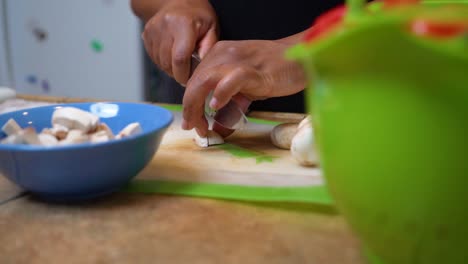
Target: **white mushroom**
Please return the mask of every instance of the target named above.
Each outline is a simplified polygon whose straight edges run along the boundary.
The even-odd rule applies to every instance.
[[[2,144],[22,144],[24,143],[22,137],[18,134],[14,134],[7,136],[8,137],[2,139],[0,142]]]
[[[59,144],[64,145],[74,144],[85,143],[89,141],[89,136],[82,131],[77,129],[73,129],[68,132],[67,137],[63,140],[60,141]]]
[[[52,128],[46,128],[41,131],[41,134],[49,134],[55,136],[58,140],[62,140],[65,139],[69,130],[68,128],[62,125],[58,124],[54,124]]]
[[[297,123],[283,123],[278,125],[273,128],[270,134],[270,138],[274,146],[275,146],[282,149],[290,149],[293,136],[297,133],[298,125]]]
[[[302,165],[307,166],[312,166],[318,164],[318,156],[315,147],[315,142],[313,132],[313,128],[310,122],[310,118],[305,121],[301,122],[300,127],[297,132],[294,136],[291,143],[291,153],[294,158]]]
[[[101,123],[97,125],[96,133],[99,132],[104,132],[110,140],[114,138],[114,135],[111,129],[105,123]],[[99,134],[102,135],[102,133]]]
[[[224,140],[221,135],[220,135],[216,132],[212,130],[208,130],[207,135],[206,137],[200,137],[197,133],[195,136],[195,143],[200,147],[205,148],[209,146],[216,145],[224,144]]]
[[[25,144],[36,145],[42,145],[37,134],[35,129],[32,127],[27,127],[19,132],[18,135],[23,138],[22,139]]]
[[[298,130],[300,130],[302,127],[307,126],[311,126],[312,123],[311,116],[309,115],[307,116],[302,120],[301,121],[298,126]]]
[[[99,117],[91,113],[77,108],[71,107],[62,107],[64,108],[59,108],[54,111],[52,118],[52,125],[61,125],[69,129],[78,129],[86,133],[95,130],[99,122]]]
[[[99,131],[98,131],[90,135],[90,141],[93,143],[105,142],[110,140],[111,139],[107,131],[103,130]]]
[[[12,135],[19,133],[21,131],[21,127],[19,125],[14,119],[10,118],[4,125],[3,124],[2,131],[6,132],[4,133],[9,136]]]
[[[48,146],[54,146],[58,144],[59,142],[57,138],[53,135],[45,133],[40,133],[38,136],[41,143],[41,145]]]
[[[105,123],[101,123],[98,116],[86,111],[72,107],[63,107],[55,110],[52,116],[52,128],[45,128],[38,135],[33,127],[29,127],[22,129],[13,119],[9,119],[2,127],[3,132],[8,136],[0,140],[0,144],[24,144],[50,146],[74,144],[89,142],[95,143],[108,141],[114,139],[118,139],[135,135],[142,132],[142,127],[137,121],[128,125],[115,136],[110,128]],[[216,144],[216,139],[212,141]]]
[[[135,123],[131,123],[119,132],[115,138],[118,139],[131,136],[142,132],[142,129],[139,123],[137,122],[133,122]]]

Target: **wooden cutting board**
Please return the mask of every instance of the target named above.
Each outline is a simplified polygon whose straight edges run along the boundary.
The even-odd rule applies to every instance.
[[[158,150],[151,163],[138,175],[137,179],[152,179],[172,181],[215,183],[256,186],[310,186],[323,184],[319,168],[300,166],[292,157],[289,151],[279,149],[272,145],[270,139],[270,133],[274,125],[255,122],[249,122],[247,126],[227,138],[225,145],[213,146],[206,148],[200,148],[193,141],[195,131],[185,131],[180,128],[181,118],[181,112],[174,112],[174,121],[168,129]]]

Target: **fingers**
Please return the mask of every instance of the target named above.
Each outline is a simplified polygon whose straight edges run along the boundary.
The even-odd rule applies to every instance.
[[[251,85],[257,82],[248,81],[250,79],[255,80],[255,72],[236,67],[223,68],[218,66],[214,68],[200,68],[189,81],[184,97],[183,102],[184,108],[183,117],[185,121],[183,125],[183,129],[191,129],[196,128],[198,133],[202,136],[206,133],[208,127],[206,119],[204,118],[205,100],[210,91],[214,89],[213,99],[210,103],[210,107],[217,109],[224,107],[232,98],[243,112],[246,112],[251,101],[239,93],[243,87]],[[235,130],[224,128],[215,122],[212,129],[222,136],[226,137],[233,133]]]
[[[148,37],[147,32],[145,31],[141,34],[142,40],[143,38],[144,47],[148,55],[151,59],[153,62],[157,64],[157,61],[154,56],[155,54],[154,50],[153,49],[153,45],[152,38]]]
[[[219,81],[214,91],[212,100],[210,102],[210,107],[217,110],[223,107],[230,101],[232,97],[239,93],[243,90],[247,90],[251,87],[256,87],[258,82],[258,77],[255,71],[239,67],[237,67],[230,71],[229,74],[226,74],[223,79]]]
[[[220,71],[200,70],[202,71],[195,71],[195,75],[188,81],[183,100],[183,117],[185,125],[181,128],[188,130],[195,128],[204,131],[208,130],[208,125],[205,129],[205,121],[207,123],[204,110],[205,100],[210,91],[214,89],[219,81],[222,77],[222,72]]]
[[[158,51],[159,61],[159,67],[170,76],[173,76],[172,65],[172,49],[173,41],[172,37],[166,37],[168,38],[164,38],[160,43],[160,46]]]
[[[175,33],[173,46],[171,51],[172,57],[171,67],[174,79],[182,85],[186,85],[187,82],[190,76],[190,67],[191,55],[195,49],[197,38],[195,32],[191,29],[187,27],[183,27]]]
[[[205,35],[199,42],[199,47],[198,52],[201,58],[204,58],[210,49],[215,45],[218,40],[216,29],[213,27],[214,28],[210,28]]]

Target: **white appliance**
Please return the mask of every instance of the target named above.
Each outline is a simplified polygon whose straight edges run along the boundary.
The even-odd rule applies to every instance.
[[[0,86],[9,86],[15,88],[18,93],[115,100],[136,101],[145,100],[146,90],[144,64],[144,53],[141,40],[141,23],[131,10],[129,0],[0,0]]]

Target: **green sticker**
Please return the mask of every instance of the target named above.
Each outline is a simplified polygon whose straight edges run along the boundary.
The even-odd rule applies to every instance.
[[[91,48],[96,52],[98,53],[102,52],[104,47],[102,42],[96,39],[93,39],[90,44]]]

